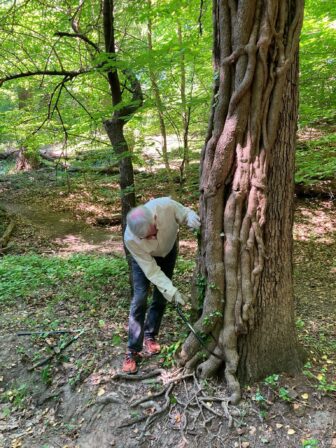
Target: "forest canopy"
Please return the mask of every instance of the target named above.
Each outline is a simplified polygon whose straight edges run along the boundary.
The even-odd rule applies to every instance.
[[[41,75],[18,78],[3,84],[0,90],[1,145],[22,145],[33,151],[44,145],[66,142],[69,147],[82,144],[103,150],[108,143],[101,124],[111,112],[111,101],[104,73],[108,61],[102,43],[102,20],[99,4],[85,3],[79,11],[77,2],[46,2],[30,1],[14,2],[1,2],[1,79],[14,75],[40,71]],[[111,63],[121,71],[131,68],[140,81],[144,96],[144,104],[127,126],[126,132],[128,141],[140,158],[145,139],[147,144],[154,144],[151,136],[159,134],[159,112],[164,118],[167,134],[175,136],[179,147],[183,146],[183,121],[188,116],[189,131],[188,136],[192,149],[199,150],[202,145],[210,105],[212,69],[211,55],[212,39],[210,2],[193,2],[185,1],[161,1],[150,6],[147,2],[117,2],[115,13],[118,60]],[[317,121],[334,120],[336,106],[335,83],[335,48],[336,18],[334,10],[327,1],[317,2],[307,0],[305,7],[305,17],[300,42],[300,96],[299,127],[309,126]],[[154,76],[160,97],[160,104],[156,99],[152,81]],[[78,20],[78,32],[86,38],[76,37],[72,24]],[[149,17],[151,22],[151,44],[147,41]],[[55,76],[41,73],[54,71],[62,74]]]

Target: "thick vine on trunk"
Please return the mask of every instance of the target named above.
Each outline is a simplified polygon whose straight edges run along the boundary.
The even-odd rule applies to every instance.
[[[205,286],[202,314],[195,324],[197,331],[215,335],[216,343],[209,337],[209,347],[225,360],[225,377],[231,393],[231,402],[240,400],[240,381],[252,381],[276,371],[295,370],[300,365],[294,321],[292,282],[292,213],[295,136],[297,117],[297,63],[298,45],[303,13],[303,0],[244,0],[240,2],[214,0],[214,62],[216,73],[212,109],[207,137],[201,160],[200,202],[202,225],[202,234],[197,273]],[[192,368],[197,363],[201,346],[191,333],[183,345],[180,355],[180,363]],[[197,367],[202,378],[214,374],[222,365],[221,360],[211,355]]]

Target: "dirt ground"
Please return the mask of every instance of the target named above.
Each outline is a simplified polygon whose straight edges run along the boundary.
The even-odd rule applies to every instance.
[[[110,298],[90,313],[79,310],[75,301],[60,302],[54,312],[74,329],[81,328],[83,332],[67,335],[68,346],[62,349],[67,358],[62,358],[53,352],[48,363],[39,366],[34,356],[46,346],[55,347],[60,335],[45,337],[16,335],[29,318],[44,316],[48,308],[48,294],[1,306],[0,352],[0,448],[48,448],[169,447],[182,448],[203,446],[233,448],[325,447],[336,448],[336,328],[335,231],[336,211],[332,200],[301,199],[296,202],[294,238],[294,273],[299,337],[307,352],[307,362],[302,372],[294,377],[283,374],[273,375],[261,382],[244,388],[242,402],[237,406],[228,405],[225,384],[221,380],[202,381],[165,363],[168,356],[144,357],[139,374],[125,378],[119,374],[126,342],[129,286],[122,290],[112,283],[107,283],[105,293]],[[31,252],[52,256],[67,256],[75,251],[101,253],[113,257],[123,257],[120,236],[120,226],[104,227],[92,226],[96,218],[113,214],[118,208],[118,201],[101,202],[85,191],[64,194],[64,185],[57,186],[51,173],[38,172],[25,175],[24,179],[17,177],[2,179],[0,183],[0,204],[16,221],[10,253],[22,255]],[[172,309],[168,309],[163,324],[160,343],[169,348],[185,330]],[[181,239],[181,256],[192,259],[195,249],[192,236],[183,233]],[[115,311],[113,319],[106,317],[111,309]],[[52,369],[52,377],[45,381],[44,376],[50,375],[49,364]],[[182,280],[187,286],[191,279],[184,276]],[[27,180],[32,187],[27,190]]]

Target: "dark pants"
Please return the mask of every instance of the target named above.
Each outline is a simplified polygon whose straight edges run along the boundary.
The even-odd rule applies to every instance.
[[[158,334],[165,309],[166,304],[166,300],[156,287],[154,287],[153,295],[153,299],[147,312],[147,300],[149,287],[150,283],[139,266],[136,261],[132,257],[132,269],[134,293],[130,307],[128,341],[128,350],[139,352],[142,350],[144,336],[151,338],[155,338]],[[174,247],[166,257],[155,257],[157,264],[170,280],[172,277],[177,256],[177,244],[175,243]]]

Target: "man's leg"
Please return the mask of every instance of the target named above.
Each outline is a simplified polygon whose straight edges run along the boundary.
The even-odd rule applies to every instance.
[[[158,335],[160,327],[166,304],[166,300],[155,286],[153,293],[153,299],[148,311],[144,329],[145,338],[154,339]],[[166,257],[155,257],[157,263],[168,278],[170,279],[172,278],[175,265],[177,257],[177,244],[175,243],[174,247]]]
[[[133,284],[134,292],[130,307],[128,338],[128,351],[139,352],[142,350],[144,333],[144,323],[147,305],[147,298],[149,285],[149,281],[146,277],[141,269],[134,259],[132,259],[132,266]]]

